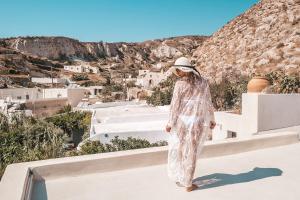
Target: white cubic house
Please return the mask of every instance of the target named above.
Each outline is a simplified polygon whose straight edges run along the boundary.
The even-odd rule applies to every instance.
[[[58,78],[42,77],[33,77],[32,76],[31,81],[35,83],[46,84],[53,84],[51,83],[58,84],[64,84],[68,81],[66,79]]]
[[[21,105],[24,105],[27,111],[32,114],[38,116],[47,116],[55,113],[62,108],[68,104],[74,107],[85,97],[89,90],[82,88],[50,88],[46,89],[36,88],[13,88],[11,89],[0,89],[0,111],[8,115],[16,112],[20,112]]]
[[[148,89],[152,88],[156,86],[161,82],[167,79],[168,76],[165,74],[163,70],[160,70],[160,72],[147,70],[139,70],[139,73],[136,81],[136,85]]]
[[[219,112],[215,112],[216,127],[214,128],[212,138],[214,140],[221,140],[234,137],[241,138],[246,138],[266,131],[270,131],[289,127],[300,126],[300,94],[272,94],[250,93],[244,93],[242,96],[242,110],[241,114],[235,114],[229,111]],[[93,140],[99,140],[102,142],[108,142],[116,136],[123,138],[131,136],[146,139],[152,142],[163,140],[167,140],[168,136],[165,132],[165,127],[168,120],[169,110],[169,106],[159,106],[155,107],[139,102],[129,104],[125,102],[116,106],[109,103],[98,104],[100,107],[92,109],[94,113],[92,117],[90,137]]]
[[[97,67],[92,66],[85,64],[81,64],[79,65],[66,65],[64,66],[64,70],[65,70],[77,73],[93,73],[95,74],[100,73],[99,68]]]

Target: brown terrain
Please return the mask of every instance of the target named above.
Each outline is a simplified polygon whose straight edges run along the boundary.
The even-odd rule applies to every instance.
[[[137,75],[138,69],[148,69],[159,63],[164,67],[169,65],[175,58],[183,55],[190,56],[196,48],[200,46],[207,37],[203,36],[183,36],[158,40],[154,40],[137,43],[123,43],[87,42],[82,42],[70,38],[62,37],[25,37],[0,39],[0,75],[1,73],[0,81],[10,84],[14,83],[16,75],[24,75],[27,79],[31,76],[46,77],[50,77],[52,68],[53,77],[57,77],[61,75],[71,75],[62,69],[64,64],[74,64],[74,60],[81,60],[87,62],[93,66],[97,66],[100,70],[100,76],[89,75],[91,79],[96,81],[109,79],[122,78],[124,73]]]
[[[227,24],[205,41],[203,45],[196,50],[193,55],[193,59],[197,64],[198,68],[210,78],[219,81],[223,76],[237,77],[241,75],[250,75],[254,73],[263,74],[275,70],[283,70],[287,73],[300,73],[300,0],[263,0],[250,9]]]
[[[204,36],[186,36],[147,41],[139,43],[131,43],[81,42],[74,39],[63,37],[24,37],[0,39],[0,84],[17,85],[27,86],[31,76],[48,77],[52,75],[58,77],[63,75],[69,76],[73,73],[68,73],[63,70],[63,65],[74,64],[74,60],[82,60],[100,68],[100,75],[89,75],[90,82],[94,80],[103,83],[107,80],[122,78],[126,73],[136,76],[139,69],[149,69],[160,63],[163,68],[167,69],[177,57],[184,56],[191,57],[203,75],[207,76],[210,80],[219,82],[225,76],[233,78],[243,75],[250,76],[254,74],[261,74],[280,69],[288,73],[300,73],[300,0],[263,0],[228,23],[210,37]]]

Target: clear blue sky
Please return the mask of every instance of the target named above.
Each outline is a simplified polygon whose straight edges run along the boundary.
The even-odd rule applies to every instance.
[[[6,37],[23,36],[63,36],[70,37],[84,41],[106,41],[110,42],[123,41],[141,41],[152,39],[184,35],[210,35],[232,19],[242,13],[254,4],[259,0],[0,0],[0,38]]]

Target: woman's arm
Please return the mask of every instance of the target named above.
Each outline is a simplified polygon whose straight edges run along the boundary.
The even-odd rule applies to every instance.
[[[206,116],[207,116],[206,119],[206,123],[212,128],[214,128],[215,124],[214,109],[211,97],[210,89],[208,81],[207,81],[205,85],[204,96],[206,104],[206,110],[207,108],[206,113],[207,111]]]
[[[178,80],[175,84],[174,88],[171,102],[170,106],[169,115],[169,119],[167,125],[168,126],[171,128],[172,127],[175,125],[178,117],[179,112],[179,108],[181,100],[181,82],[179,81]]]

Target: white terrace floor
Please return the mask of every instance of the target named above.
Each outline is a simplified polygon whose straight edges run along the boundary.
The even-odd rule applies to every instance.
[[[186,193],[183,188],[178,187],[172,182],[168,178],[166,174],[166,165],[160,165],[101,173],[81,175],[76,177],[63,177],[56,179],[46,180],[45,184],[41,183],[35,186],[33,199],[66,200],[78,200],[101,199],[107,200],[111,199],[116,200],[124,200],[128,199],[133,200],[180,200],[184,199],[189,200],[251,200],[255,199],[260,200],[295,200],[300,199],[300,143],[286,145],[225,156],[209,158],[203,158],[199,160],[195,175],[198,185],[201,181],[207,184],[194,192]]]

